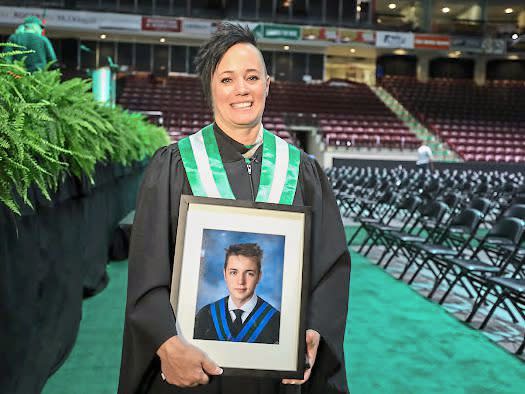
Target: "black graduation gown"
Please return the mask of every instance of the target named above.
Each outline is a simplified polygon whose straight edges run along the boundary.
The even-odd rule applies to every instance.
[[[245,319],[241,327],[242,337],[238,339],[241,342],[246,342],[270,344],[279,344],[280,313],[274,308],[260,297],[257,297],[257,302],[253,310]],[[226,330],[223,324],[226,324],[229,332],[233,334],[233,324],[230,313],[228,309],[228,296],[200,309],[196,316],[194,332],[194,339],[213,340],[228,340],[224,334]],[[212,314],[212,308],[214,309],[217,317],[222,312],[226,322],[223,323],[220,318],[213,319]],[[253,320],[253,324],[250,324],[252,317],[255,316],[260,307],[262,309],[261,314]],[[261,323],[266,322],[257,335],[255,333]],[[267,322],[264,321],[267,315],[269,318]],[[248,340],[253,336],[253,340]],[[220,334],[222,339],[218,338]]]
[[[169,299],[180,199],[181,194],[192,194],[177,144],[172,144],[157,151],[148,166],[138,196],[130,246],[127,301],[119,386],[118,394],[147,393],[167,393],[262,394],[307,392],[312,393],[348,392],[344,365],[343,344],[347,311],[350,270],[350,259],[340,215],[330,184],[319,164],[302,152],[297,189],[293,205],[312,206],[312,214],[310,294],[307,327],[318,331],[322,338],[315,365],[309,383],[301,386],[283,385],[278,380],[243,377],[213,377],[210,384],[188,389],[182,389],[164,382],[160,379],[160,361],[155,351],[168,339],[177,334],[174,315]],[[245,160],[241,154],[246,148],[215,127],[217,143],[232,190],[237,199],[254,200],[258,190],[262,159],[262,145],[252,157],[252,176],[248,174]]]

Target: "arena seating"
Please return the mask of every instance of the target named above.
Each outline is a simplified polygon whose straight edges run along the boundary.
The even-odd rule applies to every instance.
[[[179,77],[169,78],[165,81],[144,77],[129,77],[126,82],[122,93],[119,98],[119,103],[130,110],[146,112],[147,111],[161,111],[163,115],[163,124],[167,129],[172,141],[176,141],[199,130],[205,125],[213,121],[212,114],[205,100],[199,80],[194,77]],[[282,116],[270,114],[266,111],[263,122],[266,128],[273,131],[282,138],[294,144],[298,145],[298,140],[293,132],[288,131]]]
[[[473,81],[441,79],[432,79],[426,83],[418,82],[415,78],[405,77],[384,77],[380,83],[386,89],[424,124],[442,139],[465,160],[472,161],[525,162],[525,90],[525,81],[488,81],[485,86],[476,86]]]
[[[274,81],[271,86],[263,123],[267,129],[275,131],[281,137],[297,144],[297,138],[289,127],[293,125],[304,125],[316,127],[320,132],[326,144],[332,146],[379,147],[413,149],[419,145],[419,141],[374,94],[365,84],[344,83],[340,86],[333,86],[329,83],[323,84],[310,84]],[[157,81],[150,78],[129,77],[118,102],[125,107],[137,111],[163,111],[165,125],[173,141],[199,130],[205,124],[211,122],[212,116],[205,102],[199,80],[194,77],[171,77],[165,81]]]
[[[512,321],[525,323],[525,196],[525,173],[504,171],[456,170],[449,169],[434,171],[410,170],[400,166],[391,170],[366,167],[340,167],[327,170],[343,217],[352,218],[367,235],[358,250],[366,255],[376,248],[375,263],[386,269],[395,261],[397,279],[406,278],[409,285],[424,271],[429,291],[424,295],[443,304],[458,287],[471,298],[462,318],[470,323],[478,315],[478,329],[485,329],[497,309],[501,309]],[[489,312],[479,318],[479,309],[487,304]],[[515,352],[522,353],[525,347],[525,339]],[[348,243],[357,238],[357,231]]]

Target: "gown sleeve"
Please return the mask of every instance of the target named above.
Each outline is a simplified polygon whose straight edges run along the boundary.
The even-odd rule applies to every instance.
[[[177,334],[174,314],[169,301],[174,248],[174,234],[176,234],[180,197],[183,192],[191,194],[177,146],[172,145],[158,150],[152,159],[145,173],[137,200],[135,217],[132,231],[128,267],[128,287],[121,368],[118,392],[123,394],[142,392],[141,387],[147,386],[148,377],[157,361],[156,351],[166,340]]]
[[[302,157],[304,163],[301,167],[302,173],[302,180],[301,184],[305,205],[312,207],[311,255],[310,263],[311,267],[309,311],[306,326],[319,332],[322,339],[311,381],[312,388],[309,392],[348,392],[346,377],[343,346],[347,316],[351,263],[340,213],[330,184],[323,170],[315,160],[307,157]],[[328,386],[323,386],[324,382],[328,382]]]

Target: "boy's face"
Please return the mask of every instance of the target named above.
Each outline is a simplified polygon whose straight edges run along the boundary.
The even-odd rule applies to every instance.
[[[255,259],[241,255],[230,255],[227,261],[227,265],[224,271],[224,277],[230,296],[237,307],[240,307],[246,303],[253,295],[257,285],[259,282],[262,274],[259,270]]]

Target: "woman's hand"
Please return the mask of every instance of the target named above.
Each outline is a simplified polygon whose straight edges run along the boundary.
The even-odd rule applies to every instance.
[[[182,387],[194,387],[198,385],[209,383],[209,375],[221,375],[223,370],[202,351],[196,347],[183,341],[178,336],[173,336],[161,345],[157,351],[157,354],[161,361],[161,372],[167,383]]]
[[[281,380],[283,384],[304,384],[309,379],[316,360],[317,353],[320,341],[320,334],[314,330],[308,329],[306,332],[306,350],[308,362],[310,366],[304,373],[303,380],[285,379]]]

